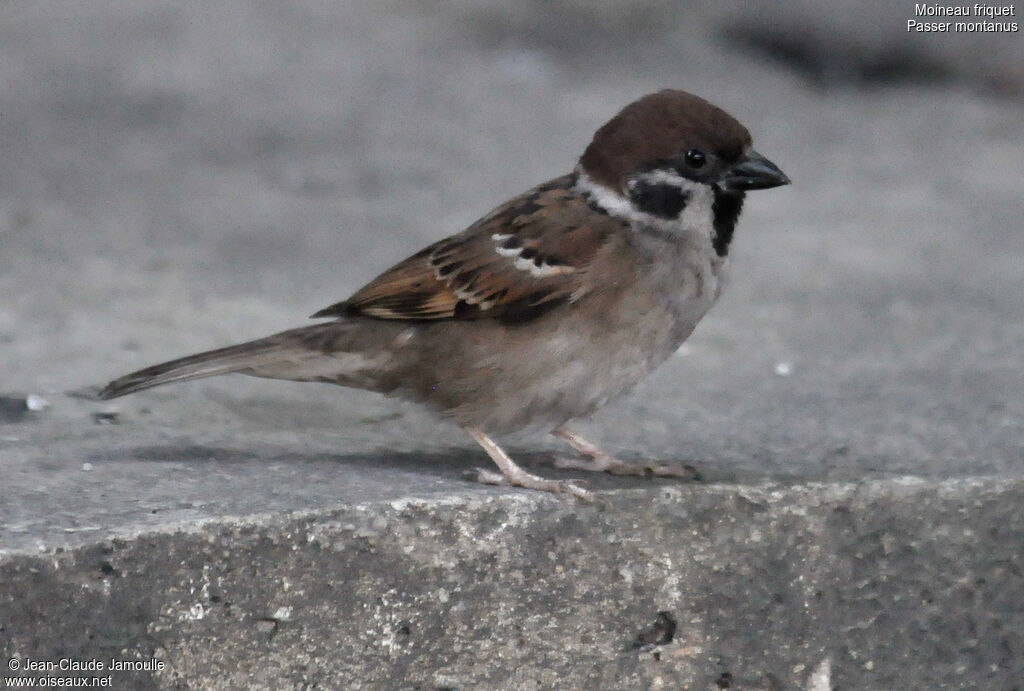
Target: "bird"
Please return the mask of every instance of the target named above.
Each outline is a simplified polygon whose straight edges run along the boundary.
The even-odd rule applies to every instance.
[[[519,466],[492,437],[515,432],[555,434],[587,459],[563,462],[560,467],[638,475],[684,476],[693,469],[674,465],[624,463],[567,427],[630,390],[679,348],[719,297],[727,280],[730,249],[746,193],[791,183],[779,167],[752,148],[750,132],[726,111],[689,92],[666,88],[630,103],[598,129],[571,172],[542,183],[502,204],[462,231],[433,243],[383,272],[349,297],[311,315],[325,321],[148,367],[114,380],[99,392],[100,399],[110,399],[165,384],[231,373],[283,380],[330,383],[414,401],[467,431],[500,470],[476,469],[477,481],[571,495],[590,502],[598,498],[585,481],[548,479]]]

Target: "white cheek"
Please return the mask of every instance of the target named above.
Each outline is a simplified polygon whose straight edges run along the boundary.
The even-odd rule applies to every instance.
[[[709,239],[713,237],[713,210],[714,194],[711,186],[693,181],[666,171],[653,171],[638,178],[653,183],[667,183],[677,186],[688,195],[687,204],[677,218],[671,219],[660,218],[637,210],[629,199],[610,189],[593,181],[583,171],[577,168],[578,179],[577,190],[588,195],[599,206],[611,215],[631,221],[654,227],[666,232],[675,233],[682,231],[696,232],[701,236]]]
[[[686,189],[686,185],[690,185],[697,184],[679,175],[666,170],[655,170],[644,174],[637,176],[636,180],[642,180],[649,183],[656,184],[667,184]]]
[[[701,184],[686,180],[680,187],[689,194],[688,202],[678,218],[679,222],[688,228],[700,230],[710,238],[713,231],[713,212],[714,194],[712,189],[709,185]]]
[[[689,229],[706,229],[710,235],[711,230],[712,208],[714,196],[711,186],[697,182],[673,173],[659,170],[639,176],[636,180],[654,184],[667,184],[678,188],[686,194],[687,201],[685,207],[675,220]]]
[[[611,189],[592,181],[588,175],[579,168],[577,168],[578,181],[576,187],[582,193],[588,196],[600,207],[610,215],[625,218],[631,218],[637,214],[632,204],[628,199]]]

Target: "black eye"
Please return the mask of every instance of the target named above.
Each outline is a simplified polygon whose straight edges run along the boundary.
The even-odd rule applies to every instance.
[[[686,152],[685,157],[686,163],[693,168],[700,168],[704,166],[706,162],[705,154],[701,151],[696,149],[691,149]]]

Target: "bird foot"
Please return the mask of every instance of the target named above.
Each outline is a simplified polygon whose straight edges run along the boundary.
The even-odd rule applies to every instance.
[[[546,479],[529,472],[517,464],[494,442],[481,431],[471,428],[466,428],[469,432],[492,458],[503,472],[499,473],[481,468],[477,468],[469,473],[472,479],[485,484],[498,485],[509,485],[548,492],[569,494],[581,500],[589,502],[599,502],[599,496],[587,488],[586,483],[578,481],[562,481]]]
[[[547,479],[525,471],[509,476],[482,468],[476,468],[463,474],[466,478],[483,484],[494,485],[508,485],[549,492],[569,494],[587,502],[598,502],[598,495],[587,488],[587,483],[582,481],[563,481]]]
[[[668,477],[686,480],[700,480],[700,475],[694,467],[684,464],[628,463],[603,452],[598,447],[572,431],[560,427],[554,434],[569,443],[575,449],[589,458],[585,459],[577,458],[556,457],[553,462],[554,468],[584,470],[594,472],[607,472],[614,475],[645,477]]]
[[[556,457],[552,464],[555,468],[564,469],[583,470],[593,472],[605,472],[620,476],[653,477],[668,477],[686,480],[693,480],[700,479],[700,475],[693,466],[682,464],[629,463],[606,454],[601,454],[587,459],[564,457]]]

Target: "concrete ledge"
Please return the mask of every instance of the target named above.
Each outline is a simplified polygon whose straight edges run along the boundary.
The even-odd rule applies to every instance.
[[[612,507],[604,510],[528,491],[458,499],[378,502],[307,513],[213,521],[37,555],[11,553],[0,558],[0,619],[3,658],[38,661],[141,660],[151,669],[103,671],[117,688],[707,688],[933,688],[963,685],[1010,689],[1024,677],[1024,617],[1021,537],[1024,533],[1024,480],[977,478],[937,482],[914,479],[789,486],[688,485],[608,492]]]
[[[590,2],[278,3],[117,0],[75,6],[46,1],[0,3],[0,248],[0,664],[3,675],[37,662],[134,660],[153,669],[106,672],[116,688],[602,688],[785,689],[1022,688],[1024,660],[1022,480],[1024,469],[1024,313],[1021,254],[1020,97],[1024,90],[1019,34],[908,35],[913,3],[780,3]],[[685,88],[723,106],[751,128],[758,148],[782,166],[795,184],[750,201],[735,244],[732,286],[676,358],[578,430],[622,458],[691,462],[710,482],[692,486],[596,477],[613,508],[603,512],[555,497],[476,487],[458,478],[487,459],[471,441],[409,405],[338,388],[227,378],[160,389],[99,406],[81,393],[133,368],[295,327],[419,248],[467,226],[502,200],[572,167],[596,127],[631,99],[663,87]],[[527,467],[562,445],[527,436],[501,442]]]

